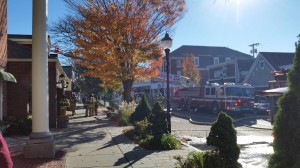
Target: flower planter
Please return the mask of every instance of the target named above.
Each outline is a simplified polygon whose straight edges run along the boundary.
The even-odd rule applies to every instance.
[[[66,116],[67,106],[60,106],[60,116]]]

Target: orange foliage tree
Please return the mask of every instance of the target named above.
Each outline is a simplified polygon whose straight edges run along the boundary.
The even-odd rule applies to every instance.
[[[73,13],[66,16],[54,24],[51,29],[57,43],[68,48],[64,49],[71,58],[77,58],[74,62],[88,69],[83,75],[100,78],[103,82],[102,87],[111,87],[119,84],[123,86],[123,99],[128,102],[132,100],[131,94],[133,82],[141,79],[154,77],[159,73],[158,68],[162,63],[161,57],[163,53],[158,39],[178,21],[183,15],[185,11],[185,0],[91,0],[65,0]]]
[[[182,66],[181,65],[182,69],[182,75],[190,78],[193,82],[197,84],[198,82],[199,84],[200,78],[200,72],[198,68],[195,64],[194,62],[194,58],[195,58],[193,54],[190,54],[188,55],[183,59]]]

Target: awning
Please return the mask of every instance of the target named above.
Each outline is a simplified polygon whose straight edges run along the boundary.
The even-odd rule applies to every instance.
[[[3,71],[5,70],[0,70],[0,73],[3,79],[4,80],[10,82],[12,82],[17,83],[17,82],[14,76],[10,73]]]
[[[263,91],[258,94],[261,96],[279,96],[285,94],[283,93],[287,93],[288,89],[288,87],[281,87],[279,88],[271,89]]]

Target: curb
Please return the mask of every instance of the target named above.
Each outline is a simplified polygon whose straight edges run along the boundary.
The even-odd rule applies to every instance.
[[[212,125],[212,123],[208,122],[202,122],[194,121],[189,117],[182,115],[181,115],[177,113],[172,113],[173,116],[177,116],[179,117],[188,119],[190,123],[197,125]],[[236,120],[233,120],[233,123],[241,121],[246,119],[257,118],[255,117],[266,118],[268,117],[264,116],[255,116],[257,117],[251,116],[247,116],[249,117],[240,118]],[[242,125],[249,128],[264,130],[273,130],[273,128],[269,128],[255,127],[246,125]]]

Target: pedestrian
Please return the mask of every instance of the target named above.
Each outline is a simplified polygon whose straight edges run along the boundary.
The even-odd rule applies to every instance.
[[[7,144],[1,133],[0,134],[0,167],[3,168],[11,168],[13,167],[13,163],[11,157]]]

